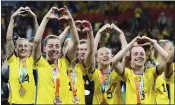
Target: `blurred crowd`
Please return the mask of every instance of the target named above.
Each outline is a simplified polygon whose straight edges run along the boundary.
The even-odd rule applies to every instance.
[[[171,1],[136,1],[132,2],[124,1],[24,1],[26,2],[20,1],[16,1],[10,2],[6,1],[2,1],[1,4],[2,5],[1,9],[1,42],[2,54],[5,47],[5,41],[6,33],[10,18],[12,13],[17,10],[20,6],[29,6],[36,15],[39,23],[42,21],[43,17],[53,5],[60,8],[66,5],[71,12],[74,20],[89,20],[93,27],[94,32],[94,36],[99,29],[106,23],[113,23],[117,25],[121,29],[122,29],[125,34],[127,41],[129,42],[136,36],[142,36],[144,35],[157,40],[163,39],[167,39],[173,41],[175,40],[175,11],[174,6],[175,8],[175,2]],[[30,17],[24,19],[21,17],[16,20],[16,24],[14,26],[14,39],[18,37],[24,37],[30,39],[34,36],[33,24]],[[104,33],[100,42],[99,47],[108,46],[106,47],[111,48],[114,54],[119,51],[120,41],[117,33],[113,32],[114,33]],[[43,38],[49,34],[54,34],[59,35],[63,30],[66,26],[66,24],[59,24],[59,21],[52,20],[48,23],[44,33],[44,37]],[[84,38],[82,34],[79,39]]]

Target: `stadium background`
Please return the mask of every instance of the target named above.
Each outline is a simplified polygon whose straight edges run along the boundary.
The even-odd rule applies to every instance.
[[[136,1],[132,2],[124,1],[2,1],[1,4],[2,5],[1,10],[1,34],[2,48],[4,49],[6,33],[10,18],[12,13],[17,10],[21,6],[29,6],[36,15],[39,25],[43,17],[48,11],[52,6],[60,7],[67,6],[71,12],[73,16],[74,20],[89,20],[93,27],[94,32],[94,36],[99,29],[106,23],[115,23],[118,27],[124,31],[126,38],[128,42],[136,36],[139,35],[145,35],[158,40],[163,39],[175,40],[175,1]],[[32,19],[28,17],[22,18],[20,17],[16,19],[16,23],[14,27],[14,37],[18,36],[22,37],[26,37],[29,39],[34,36],[33,31],[33,26],[31,20]],[[120,44],[119,40],[115,40],[118,38],[116,33],[106,33],[102,36],[99,47],[104,46],[111,48],[114,54],[120,49]],[[53,20],[48,23],[47,27],[44,33],[44,37],[49,34],[55,34],[59,35],[63,30],[66,26],[63,21],[60,25],[60,22],[56,20]],[[80,35],[80,38],[84,38],[84,35]]]

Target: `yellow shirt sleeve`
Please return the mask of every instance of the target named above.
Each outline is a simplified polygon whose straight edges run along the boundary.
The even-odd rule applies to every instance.
[[[47,65],[47,62],[43,56],[41,55],[38,61],[37,60],[35,64],[37,67],[41,67],[45,65],[46,63]]]
[[[125,68],[125,70],[123,76],[121,76],[124,81],[126,81],[127,80],[129,75],[131,74],[131,70],[129,68]]]
[[[96,79],[97,79],[98,75],[98,69],[94,69],[93,73],[88,73],[89,80],[92,81]]]
[[[16,57],[17,58],[14,54],[8,59],[7,60],[8,65],[13,62],[16,61]]]

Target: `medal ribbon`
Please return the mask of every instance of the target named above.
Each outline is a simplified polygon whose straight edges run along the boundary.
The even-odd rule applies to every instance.
[[[77,95],[76,92],[73,81],[72,82],[71,74],[69,70],[67,70],[67,72],[69,79],[70,83],[73,96],[76,96]]]
[[[56,76],[56,96],[59,96],[59,92],[60,84],[59,72],[58,65],[58,61],[56,64],[56,71],[58,76]]]
[[[69,69],[67,70],[67,74],[70,82],[71,88],[73,96],[77,96],[77,93],[76,93],[76,73],[75,73],[75,70],[74,70],[75,66],[77,64],[80,62],[78,59],[75,59],[70,67],[69,67]],[[72,73],[71,73],[71,70],[72,70]],[[69,70],[69,69],[71,69]],[[72,75],[71,75],[72,74]]]
[[[100,70],[101,72],[101,83],[102,97],[102,102],[105,101],[105,97],[104,94],[107,90],[107,86],[109,85],[110,81],[111,70],[110,69],[109,75],[107,79],[107,82],[105,82],[104,72],[103,74],[102,70]]]
[[[54,75],[54,71],[53,69],[53,74],[54,82],[56,87],[56,91],[55,95],[59,97],[59,92],[60,84],[59,71],[58,66],[58,62],[56,62],[55,67],[56,71],[55,69],[55,73]]]
[[[27,72],[26,61],[23,66],[22,64],[22,68],[20,64],[22,63],[20,62],[19,60],[19,77],[20,87],[23,88],[22,82],[23,83],[24,83],[26,75],[27,75]]]
[[[140,81],[138,81],[136,76],[134,79],[136,89],[137,103],[137,104],[141,104],[141,99],[143,98],[142,94],[143,95],[144,81],[144,72],[141,79],[141,83],[138,82]]]

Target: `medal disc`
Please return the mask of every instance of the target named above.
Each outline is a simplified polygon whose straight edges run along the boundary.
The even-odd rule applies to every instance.
[[[20,96],[24,96],[26,92],[27,91],[23,88],[20,88],[19,92]]]
[[[79,99],[77,96],[73,96],[73,102],[77,104],[78,104],[80,100]]]
[[[56,96],[54,100],[54,104],[57,105],[61,104],[62,102],[61,98],[57,96]]]
[[[109,104],[105,101],[101,102],[101,105],[107,105]]]

